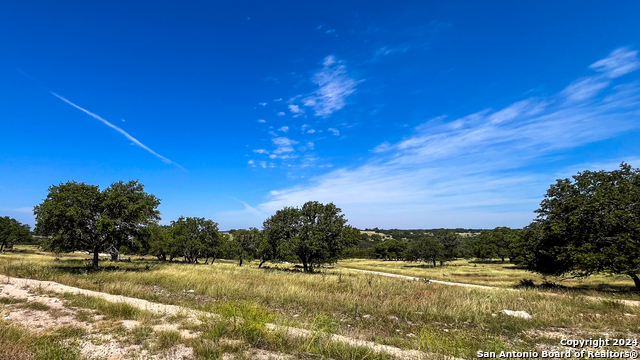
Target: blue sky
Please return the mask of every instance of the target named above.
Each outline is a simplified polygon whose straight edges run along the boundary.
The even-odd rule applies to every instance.
[[[275,2],[219,1],[150,2],[88,2],[62,3],[24,1],[0,3],[0,213],[33,224],[32,208],[44,198],[50,185],[73,180],[106,186],[115,181],[137,179],[162,200],[161,209],[164,224],[182,215],[212,218],[223,229],[256,226],[282,206],[298,206],[309,200],[335,202],[354,226],[362,227],[403,228],[524,226],[530,222],[549,184],[582,170],[614,169],[622,160],[639,167],[640,113],[640,3],[634,0],[611,3],[590,1],[402,2],[307,1]]]

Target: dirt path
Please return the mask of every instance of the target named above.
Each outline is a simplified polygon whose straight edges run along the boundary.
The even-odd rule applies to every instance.
[[[452,282],[437,280],[428,280],[431,282],[451,286],[458,286],[470,288],[475,288],[489,290],[521,291],[522,290],[516,289],[506,288],[482,285],[471,284]],[[390,273],[350,268],[345,268],[341,268],[353,271],[373,274],[388,277],[405,279],[409,280],[422,281],[424,278],[415,277]],[[624,305],[637,307],[640,306],[640,301],[634,300],[609,299],[591,296],[585,296],[582,298],[595,301],[611,300]],[[563,296],[560,294],[546,292],[540,292],[543,294],[553,296]]]
[[[152,312],[163,316],[177,314],[197,318],[202,316],[207,317],[219,318],[219,315],[174,305],[170,305],[152,302],[145,300],[83,289],[69,286],[50,281],[43,281],[31,279],[9,277],[3,275],[0,280],[4,280],[4,283],[11,284],[15,287],[24,288],[36,288],[43,291],[49,291],[64,294],[62,293],[80,294],[97,298],[101,298],[110,302],[117,302],[126,303],[134,307]],[[405,350],[392,346],[378,344],[374,342],[357,339],[334,334],[330,336],[330,340],[346,344],[351,346],[366,347],[377,353],[387,353],[399,359],[406,360],[421,360],[435,357],[437,355],[432,354],[428,354],[415,350]],[[267,329],[271,331],[285,331],[289,337],[306,337],[317,336],[314,332],[308,330],[290,327],[284,327],[273,324],[266,324]],[[464,360],[451,357],[444,357],[449,360]]]

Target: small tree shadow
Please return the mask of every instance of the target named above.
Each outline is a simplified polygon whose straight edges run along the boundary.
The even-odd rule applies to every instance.
[[[326,269],[320,268],[314,268],[314,272],[304,272],[302,266],[298,265],[291,268],[274,266],[263,265],[260,269],[263,269],[268,272],[280,272],[297,273],[313,275],[327,275],[334,274],[331,272],[327,272]]]
[[[531,279],[521,279],[512,287],[519,289],[534,289],[571,294],[586,294],[595,291],[606,294],[636,294],[640,293],[633,286],[623,285],[599,284],[595,285],[586,285],[566,286],[553,281],[545,280],[541,283],[537,284]]]
[[[69,260],[75,263],[63,263],[51,266],[51,269],[62,272],[72,274],[84,274],[100,272],[144,272],[149,271],[153,268],[149,263],[144,266],[125,266],[113,265],[118,264],[110,261],[102,261],[102,263],[106,263],[109,265],[100,265],[97,267],[92,267],[92,259],[83,259],[84,265],[77,264],[79,260]],[[57,261],[66,262],[62,260]],[[141,264],[139,263],[135,265]]]

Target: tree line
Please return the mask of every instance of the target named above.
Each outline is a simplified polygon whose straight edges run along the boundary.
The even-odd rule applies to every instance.
[[[300,207],[285,207],[264,221],[262,231],[254,228],[231,231],[227,233],[220,232],[217,223],[212,220],[199,217],[181,217],[167,225],[160,225],[159,198],[146,192],[139,181],[117,182],[100,191],[99,186],[70,181],[49,187],[46,198],[33,209],[36,219],[35,232],[45,237],[41,244],[44,249],[56,252],[86,251],[93,254],[92,265],[97,268],[101,252],[110,253],[112,261],[117,261],[121,252],[131,254],[152,255],[163,261],[172,261],[176,258],[182,258],[186,263],[210,262],[222,257],[238,259],[241,266],[245,260],[260,259],[260,267],[267,261],[282,261],[289,260],[302,263],[305,272],[313,272],[314,268],[324,263],[336,261],[348,247],[353,246],[358,240],[359,231],[349,226],[341,210],[332,203],[326,204],[311,200]]]
[[[534,272],[552,276],[579,277],[605,272],[630,276],[639,290],[640,285],[640,171],[623,162],[616,171],[583,171],[569,179],[560,179],[550,186],[541,203],[534,221],[522,229],[499,227],[492,230],[475,231],[437,229],[428,231],[408,230],[376,230],[392,237],[386,240],[376,234],[369,236],[348,225],[342,211],[332,203],[327,204],[311,201],[299,207],[284,207],[263,222],[262,230],[252,228],[221,233],[213,220],[195,217],[181,217],[167,225],[158,225],[160,199],[144,191],[144,186],[137,181],[117,182],[102,190],[97,186],[72,181],[51,186],[44,201],[33,209],[36,219],[35,233],[44,236],[41,247],[56,252],[86,251],[93,254],[93,266],[98,266],[99,254],[106,251],[116,261],[121,252],[133,254],[152,255],[165,262],[180,258],[189,263],[207,262],[223,257],[239,260],[239,265],[248,260],[259,259],[261,267],[266,261],[288,261],[301,263],[304,271],[310,272],[321,264],[335,261],[342,257],[367,257],[388,260],[424,261],[435,266],[459,258],[494,259],[508,260]],[[28,226],[8,217],[0,217],[0,250],[11,248],[15,242],[31,240]],[[477,236],[460,236],[466,232]]]
[[[567,278],[572,277],[581,278],[603,272],[630,276],[640,291],[640,170],[623,162],[616,171],[584,171],[565,179],[559,179],[550,186],[536,212],[537,216],[532,223],[522,229],[513,229],[502,227],[480,232],[478,236],[467,238],[460,237],[456,231],[448,230],[431,233],[411,231],[386,231],[393,236],[392,240],[381,241],[381,237],[362,235],[358,249],[351,252],[387,260],[425,261],[436,265],[459,258],[494,259],[508,260],[534,272],[541,274]]]

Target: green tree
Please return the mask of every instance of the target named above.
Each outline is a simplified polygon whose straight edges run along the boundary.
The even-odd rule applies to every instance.
[[[623,162],[618,170],[610,171],[585,171],[573,176],[573,180],[567,179],[559,180],[549,188],[537,212],[538,216],[534,223],[526,229],[522,237],[521,246],[526,247],[526,255],[519,257],[523,264],[532,271],[544,274],[558,276],[569,274],[580,278],[605,271],[630,276],[634,281],[636,288],[640,290],[640,204],[640,169],[634,169]]]
[[[254,259],[257,255],[258,247],[261,242],[262,234],[257,228],[251,228],[248,230],[243,229],[237,230],[233,233],[233,240],[237,245],[237,252],[236,256],[239,260],[239,266],[242,266],[244,260],[250,260]]]
[[[500,258],[503,262],[507,258],[512,258],[513,245],[518,236],[518,232],[507,227],[496,227],[495,229],[482,231],[474,243],[474,251],[476,258],[485,259]]]
[[[176,221],[172,221],[170,229],[171,242],[174,248],[169,250],[175,255],[183,256],[186,262],[191,263],[197,263],[199,258],[208,257],[212,255],[213,249],[219,246],[219,239],[218,224],[209,219],[194,217],[181,217]]]
[[[299,209],[292,207],[286,207],[280,210],[277,210],[275,214],[263,222],[263,231],[264,235],[260,244],[259,248],[260,268],[267,261],[283,261],[290,255],[292,255],[288,246],[290,241],[298,235],[300,226]]]
[[[125,246],[132,250],[140,246],[135,243],[145,225],[160,219],[157,208],[161,201],[153,195],[146,193],[142,184],[137,181],[133,181],[125,182],[121,180],[113,183],[102,192],[103,196],[103,216],[110,221],[110,227],[107,252],[111,255],[111,260],[116,262],[119,258],[120,247]]]
[[[460,242],[460,238],[458,234],[453,230],[446,230],[436,233],[435,238],[436,242],[440,245],[441,249],[439,259],[441,265],[445,262],[453,260],[457,258],[459,253]]]
[[[132,181],[126,184],[121,182],[112,184],[108,191],[101,192],[98,186],[71,181],[51,186],[48,190],[47,198],[40,204],[34,208],[36,223],[35,232],[49,237],[42,242],[45,248],[58,252],[86,251],[93,254],[93,267],[98,266],[100,252],[112,250],[122,243],[123,239],[134,235],[142,226],[151,223],[159,218],[159,213],[156,209],[160,202],[155,196],[145,193],[143,186],[136,181]],[[125,195],[122,199],[127,199],[119,202],[113,200],[119,197],[114,194],[121,185],[128,188],[134,196]]]
[[[394,239],[389,239],[374,245],[374,252],[378,258],[382,258],[384,260],[399,260],[403,257],[408,246],[408,242]]]
[[[409,244],[404,255],[405,259],[409,261],[418,261],[431,262],[435,268],[436,264],[436,261],[442,258],[443,247],[436,239],[434,236],[426,234],[421,234],[420,236],[416,236]]]
[[[155,256],[162,261],[166,261],[170,252],[169,248],[170,236],[168,226],[159,225],[154,223],[147,226],[141,231],[140,238],[141,238],[140,243],[145,244],[148,249],[148,254]]]
[[[0,253],[6,249],[12,249],[14,244],[18,242],[24,241],[28,241],[31,239],[30,230],[30,226],[26,224],[21,223],[15,219],[5,216],[0,218]]]
[[[283,258],[288,253],[294,254],[302,263],[305,272],[313,272],[313,267],[322,263],[336,261],[347,247],[357,244],[359,237],[359,233],[346,225],[347,221],[339,208],[332,203],[325,205],[316,201],[309,201],[300,208],[285,207],[264,222],[263,227],[266,239],[261,249],[263,257],[269,256],[273,259]]]

